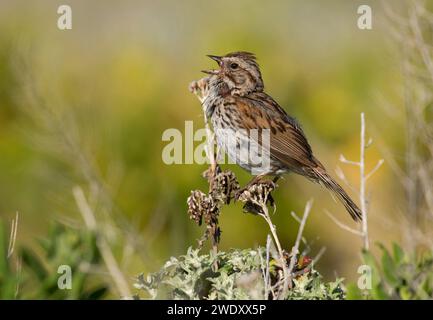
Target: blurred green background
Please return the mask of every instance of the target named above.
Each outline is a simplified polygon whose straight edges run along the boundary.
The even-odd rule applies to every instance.
[[[360,180],[356,169],[339,163],[340,153],[353,161],[359,158],[360,112],[366,113],[368,135],[374,138],[375,144],[368,149],[367,162],[369,169],[385,154],[381,146],[386,146],[397,163],[404,160],[404,135],[401,119],[384,109],[382,103],[385,98],[392,113],[401,106],[399,64],[381,21],[383,17],[380,6],[373,1],[69,1],[4,1],[0,2],[0,216],[9,221],[18,210],[20,218],[17,243],[31,245],[46,233],[52,220],[60,220],[75,226],[84,225],[72,196],[72,188],[79,184],[89,193],[92,178],[102,182],[113,210],[96,210],[126,275],[131,278],[141,272],[156,271],[169,256],[184,253],[189,245],[195,245],[202,232],[188,217],[185,202],[192,189],[206,190],[207,184],[200,174],[207,168],[203,165],[165,165],[160,157],[163,149],[162,133],[170,127],[184,131],[184,121],[193,120],[195,129],[203,127],[200,103],[188,90],[188,83],[203,76],[199,71],[214,65],[205,54],[222,54],[239,50],[255,52],[261,66],[266,89],[287,111],[301,122],[317,156],[331,172],[339,165],[354,185]],[[314,197],[314,204],[305,233],[313,256],[325,245],[327,249],[317,268],[331,279],[335,274],[350,279],[356,278],[361,240],[336,226],[324,213],[325,208],[350,226],[355,227],[341,205],[335,203],[327,192],[303,178],[290,175],[279,183],[280,187],[275,193],[278,210],[274,220],[285,248],[293,244],[298,225],[290,216],[291,210],[301,214],[307,200]],[[371,242],[400,240],[400,232],[391,224],[403,208],[401,187],[389,165],[385,164],[369,182]],[[246,248],[265,244],[268,230],[263,219],[243,213],[240,203],[224,209],[220,220],[222,231],[221,248]],[[360,30],[357,26],[357,7],[369,3],[373,9],[373,30]],[[62,31],[57,28],[57,7],[67,3],[72,7],[73,29]],[[131,249],[126,263],[122,239],[128,238],[134,232],[139,246]],[[243,185],[250,177],[234,166],[226,166],[234,170]],[[126,223],[134,228],[121,228]]]

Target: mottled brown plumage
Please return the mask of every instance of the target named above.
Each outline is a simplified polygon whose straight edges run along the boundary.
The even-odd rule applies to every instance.
[[[304,133],[297,121],[286,113],[273,98],[264,92],[264,86],[260,70],[254,55],[247,52],[233,52],[221,57],[217,56],[208,56],[218,63],[220,69],[203,71],[211,76],[206,78],[209,92],[203,103],[208,117],[211,121],[214,129],[218,145],[228,154],[229,158],[256,176],[255,181],[266,175],[279,176],[284,173],[294,172],[323,185],[334,193],[343,204],[353,219],[361,220],[361,211],[337,182],[327,173],[325,168],[315,157]],[[250,159],[255,157],[268,158],[269,166],[263,166],[264,161],[257,163]],[[256,152],[254,147],[261,150]],[[251,134],[258,131],[258,135]]]

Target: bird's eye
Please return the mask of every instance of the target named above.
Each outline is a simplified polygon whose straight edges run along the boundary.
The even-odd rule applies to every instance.
[[[238,68],[238,64],[236,63],[231,63],[230,66],[231,69],[237,69]]]

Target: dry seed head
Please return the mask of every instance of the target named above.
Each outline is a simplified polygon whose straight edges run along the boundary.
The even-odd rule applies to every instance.
[[[202,222],[202,217],[207,214],[208,211],[213,207],[212,202],[213,202],[211,198],[199,190],[192,191],[190,196],[187,200],[188,209],[188,213],[191,219],[195,221],[200,226]]]

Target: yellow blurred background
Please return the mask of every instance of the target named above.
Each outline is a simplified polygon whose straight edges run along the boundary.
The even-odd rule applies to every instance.
[[[375,139],[367,154],[367,167],[371,169],[379,159],[385,158],[385,165],[368,181],[370,242],[401,241],[400,230],[393,224],[404,210],[403,190],[386,157],[400,163],[404,161],[405,136],[401,108],[402,99],[399,61],[384,27],[382,10],[377,1],[116,1],[12,1],[0,2],[0,217],[10,220],[17,210],[21,216],[17,242],[31,244],[46,233],[51,220],[56,219],[76,226],[84,225],[72,197],[72,188],[77,184],[89,191],[88,177],[96,173],[106,187],[116,209],[110,213],[116,221],[125,221],[134,227],[142,246],[133,250],[124,273],[129,277],[156,270],[171,256],[181,254],[198,239],[203,231],[187,218],[186,201],[192,189],[206,190],[207,184],[200,174],[207,168],[203,165],[164,165],[161,156],[165,144],[161,138],[163,131],[174,127],[184,132],[184,121],[193,120],[195,130],[204,127],[199,101],[188,91],[188,83],[203,76],[200,70],[214,66],[205,54],[221,54],[241,50],[255,53],[261,66],[266,89],[289,113],[301,122],[316,155],[332,174],[338,165],[355,186],[360,182],[357,169],[338,162],[341,153],[351,160],[359,159],[360,113],[365,111],[368,137]],[[330,278],[338,276],[354,280],[359,263],[360,239],[338,227],[323,212],[328,210],[351,227],[356,228],[341,205],[334,203],[328,192],[301,177],[288,174],[274,194],[278,210],[273,218],[284,247],[289,248],[294,243],[298,225],[289,212],[302,213],[306,201],[314,197],[314,204],[305,232],[313,256],[323,247],[328,248],[318,264],[318,270]],[[224,208],[220,220],[222,231],[221,249],[246,248],[265,244],[268,231],[264,221],[256,216],[242,213],[242,205],[235,204]],[[373,30],[360,30],[357,26],[357,7],[367,3],[373,8]],[[73,30],[59,30],[57,8],[67,3],[72,7]],[[116,243],[116,237],[128,237],[130,230],[114,225],[105,229],[111,242]],[[235,171],[242,185],[248,181],[249,175],[232,165],[225,165]],[[99,212],[101,221],[109,221],[104,212]],[[82,157],[91,161],[89,169]],[[77,144],[71,146],[65,135]]]

